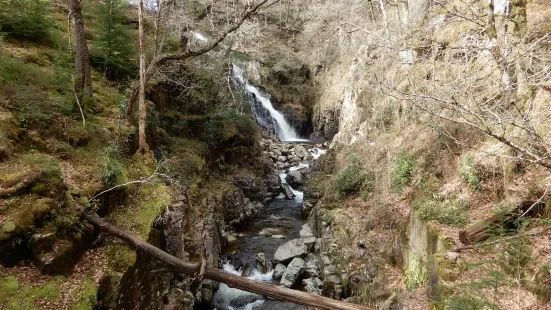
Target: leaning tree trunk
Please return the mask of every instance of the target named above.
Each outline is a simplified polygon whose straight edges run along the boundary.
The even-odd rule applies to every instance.
[[[77,77],[75,87],[75,91],[79,93],[86,90],[90,94],[92,93],[91,78],[89,58],[89,53],[85,33],[84,21],[82,14],[82,0],[71,0],[70,5],[74,22],[75,36],[75,66]]]
[[[138,12],[139,16],[139,56],[140,60],[139,79],[139,113],[138,117],[139,135],[138,133],[139,141],[139,152],[145,152],[148,148],[146,140],[146,114],[145,91],[145,74],[146,67],[145,58],[144,33],[143,6],[143,0],[140,0]]]
[[[375,310],[366,306],[349,303],[282,287],[272,284],[252,280],[245,277],[239,276],[208,266],[203,266],[182,261],[182,260],[165,252],[158,248],[142,240],[137,236],[133,235],[114,226],[102,219],[91,215],[83,215],[85,219],[106,233],[118,238],[155,258],[166,265],[168,270],[175,273],[181,273],[189,276],[193,276],[197,279],[202,277],[226,284],[230,287],[235,288],[281,300],[287,301],[316,308],[330,310]]]

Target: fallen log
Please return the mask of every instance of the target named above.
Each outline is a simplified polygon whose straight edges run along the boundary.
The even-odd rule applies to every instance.
[[[353,304],[282,287],[275,285],[256,281],[229,273],[206,265],[204,272],[203,277],[209,279],[226,284],[231,287],[254,293],[263,295],[277,299],[307,306],[330,310],[374,310],[365,306]],[[132,245],[138,249],[156,258],[167,265],[171,270],[193,276],[199,274],[202,266],[198,264],[187,263],[142,240],[138,237],[122,230],[102,219],[91,215],[84,215],[84,218],[104,232],[108,233]]]
[[[462,251],[474,249],[481,248],[496,244],[498,243],[507,241],[520,238],[527,237],[537,236],[545,233],[550,230],[551,230],[551,226],[547,226],[540,230],[539,231],[523,233],[521,234],[504,237],[500,238],[497,240],[482,243],[470,245],[463,246],[454,248],[451,252],[462,252]]]
[[[517,206],[516,206],[505,212],[492,215],[481,220],[464,230],[459,230],[459,239],[462,244],[468,245],[482,241],[490,237],[488,229],[500,224],[504,225],[511,222],[526,211],[534,207],[538,202],[535,203],[531,202],[525,202]]]

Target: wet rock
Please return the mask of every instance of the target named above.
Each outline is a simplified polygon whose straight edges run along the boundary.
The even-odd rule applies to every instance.
[[[309,152],[301,145],[296,145],[294,149],[295,155],[301,158],[302,159],[308,156],[309,156]]]
[[[237,240],[236,236],[235,236],[231,234],[227,236],[227,240],[229,244],[230,243],[237,241]]]
[[[297,257],[301,257],[305,256],[308,252],[308,246],[305,244],[303,239],[294,239],[289,241],[278,247],[274,255],[274,261],[285,264],[289,262],[293,259]]]
[[[252,295],[242,295],[234,298],[229,302],[229,306],[233,308],[234,309],[238,309],[245,308],[247,305],[252,303],[258,300],[263,300],[262,296],[254,294],[255,295],[250,294]]]
[[[273,277],[273,278],[277,280],[281,278],[284,272],[285,272],[286,266],[282,264],[277,264],[274,270]]]
[[[305,274],[310,277],[318,277],[320,276],[319,267],[319,262],[315,254],[310,253],[304,258],[305,264]]]
[[[313,237],[313,234],[311,229],[309,225],[307,223],[303,225],[301,231],[299,233],[300,238],[306,238]]]
[[[280,229],[278,228],[263,228],[258,234],[261,236],[268,236],[277,235],[281,233]]]
[[[304,270],[305,263],[303,259],[296,257],[290,262],[282,276],[280,284],[288,288],[294,285],[300,278]]]
[[[290,200],[294,199],[295,198],[295,194],[293,192],[291,188],[288,184],[283,183],[282,185],[281,183],[281,187],[286,198]]]
[[[304,177],[301,171],[297,170],[293,170],[295,171],[291,171],[287,174],[286,179],[287,183],[293,187],[293,188],[297,188],[303,185],[304,183]]]
[[[265,273],[269,271],[268,265],[267,264],[266,257],[265,253],[257,253],[256,258],[256,263],[257,261],[256,268],[260,273]]]
[[[306,291],[307,292],[312,294],[321,295],[323,286],[323,282],[320,278],[314,277],[316,278],[312,278],[304,279],[302,282]]]

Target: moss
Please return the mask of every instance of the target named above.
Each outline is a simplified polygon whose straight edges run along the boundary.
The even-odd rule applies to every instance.
[[[11,221],[5,221],[2,226],[2,231],[5,233],[10,233],[14,231],[16,227],[16,225]]]
[[[467,269],[466,265],[451,261],[445,258],[442,254],[437,254],[439,255],[435,255],[435,258],[437,266],[437,272],[439,279],[446,281],[456,281]]]
[[[41,302],[48,301],[52,302],[58,300],[60,296],[59,292],[60,290],[60,285],[64,278],[54,278],[47,282],[39,285],[22,285],[15,276],[10,276],[0,280],[0,307],[3,303],[8,309],[19,310],[23,310],[38,309],[39,307],[35,305],[35,301],[41,300]]]
[[[441,201],[430,197],[422,197],[424,198],[419,198],[413,201],[413,208],[421,220],[426,221],[435,221],[442,224],[455,227],[461,227],[467,224],[468,220],[468,212],[469,206],[466,204],[458,201],[446,200]]]
[[[110,262],[113,271],[122,273],[126,271],[129,267],[133,266],[136,260],[136,252],[125,243],[110,243],[105,248],[105,252]]]
[[[69,310],[92,310],[97,303],[97,288],[95,283],[87,279],[82,286],[75,294],[76,302],[69,306]]]

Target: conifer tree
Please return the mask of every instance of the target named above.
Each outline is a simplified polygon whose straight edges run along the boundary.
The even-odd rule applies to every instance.
[[[136,52],[128,26],[127,18],[124,11],[124,2],[120,0],[107,0],[103,2],[96,3],[95,11],[97,18],[94,26],[96,34],[94,41],[93,39],[94,48],[92,52],[92,64],[110,78],[117,79],[124,78],[135,73],[137,67],[135,58]]]

